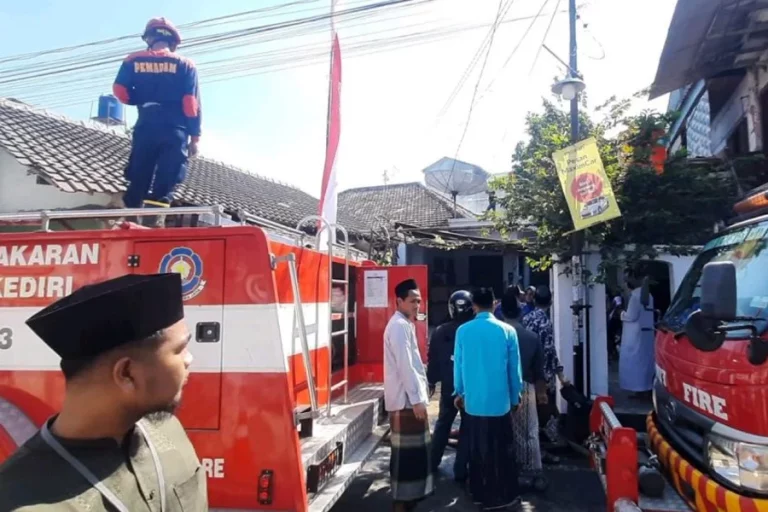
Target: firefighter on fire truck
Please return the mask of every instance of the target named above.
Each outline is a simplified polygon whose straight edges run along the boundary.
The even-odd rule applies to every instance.
[[[123,198],[124,205],[129,208],[170,206],[174,189],[186,177],[188,156],[194,157],[197,153],[201,127],[201,106],[197,70],[191,61],[175,53],[176,49],[181,42],[180,33],[171,22],[163,18],[153,18],[147,23],[142,38],[147,44],[147,50],[132,53],[124,59],[113,85],[113,93],[124,104],[138,106],[138,120],[134,128],[131,153],[125,173],[129,186]]]

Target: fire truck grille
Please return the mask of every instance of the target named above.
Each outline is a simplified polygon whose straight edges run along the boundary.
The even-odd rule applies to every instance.
[[[665,390],[661,384],[657,382],[655,387],[656,397],[656,416],[659,429],[664,438],[691,463],[703,472],[707,472],[706,443],[706,436],[710,432],[714,422],[693,410],[675,398]]]

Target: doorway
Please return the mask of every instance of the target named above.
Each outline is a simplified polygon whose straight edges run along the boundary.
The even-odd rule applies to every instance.
[[[615,399],[615,409],[617,413],[622,415],[623,421],[632,422],[629,426],[644,425],[645,416],[652,410],[652,400],[646,399],[633,398],[629,392],[620,388],[619,361],[612,359],[609,363],[609,394]],[[650,295],[653,297],[656,322],[662,317],[670,305],[672,293],[671,282],[671,265],[667,262],[653,260],[655,261],[644,261],[637,263],[636,268],[640,274],[648,277]],[[629,298],[629,293],[624,293],[624,307],[626,308]],[[621,340],[623,344],[628,340]]]
[[[665,314],[671,302],[671,297],[672,293],[670,275],[670,263],[662,261],[645,261],[638,264],[638,270],[649,278],[649,291],[654,300],[654,306],[661,316]]]
[[[472,287],[492,287],[497,297],[501,297],[504,291],[503,255],[474,255],[469,257],[469,269],[468,273],[469,281]]]

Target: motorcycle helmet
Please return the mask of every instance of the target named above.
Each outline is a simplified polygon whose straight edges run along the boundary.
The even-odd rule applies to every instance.
[[[471,293],[465,290],[457,290],[450,296],[448,305],[450,318],[456,320],[465,321],[472,318],[474,314],[472,306],[472,297]]]

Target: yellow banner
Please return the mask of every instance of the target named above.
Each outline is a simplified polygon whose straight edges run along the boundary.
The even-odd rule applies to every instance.
[[[598,150],[595,138],[589,138],[552,154],[553,158],[574,225],[575,231],[581,230],[593,225],[621,216],[610,182],[607,178]]]

